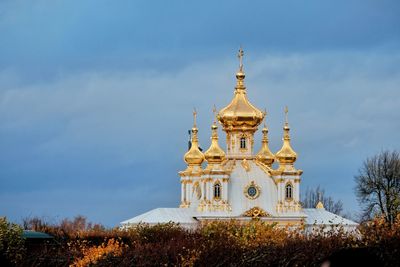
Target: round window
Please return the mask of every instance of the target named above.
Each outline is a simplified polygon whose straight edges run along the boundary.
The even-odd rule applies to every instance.
[[[244,193],[246,197],[253,200],[254,199],[258,198],[258,197],[260,194],[260,188],[253,180],[251,183],[247,185],[244,189]]]
[[[250,186],[249,188],[248,186],[247,192],[250,197],[255,197],[257,194],[257,188],[254,186]]]

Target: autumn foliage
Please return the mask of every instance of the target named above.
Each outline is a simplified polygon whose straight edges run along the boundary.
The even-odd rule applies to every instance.
[[[283,228],[257,221],[241,223],[235,221],[221,222],[209,222],[194,230],[186,230],[175,224],[171,223],[153,226],[140,225],[127,229],[107,229],[101,226],[87,223],[85,217],[78,217],[73,220],[65,220],[58,224],[50,224],[36,218],[25,221],[24,227],[48,233],[56,238],[39,244],[7,242],[0,240],[2,266],[10,265],[25,266],[156,266],[164,265],[169,266],[320,266],[324,259],[335,252],[348,249],[362,249],[373,255],[382,262],[382,266],[399,266],[397,256],[400,245],[400,220],[390,226],[386,224],[384,219],[378,218],[360,225],[357,234],[347,234],[343,231],[327,231],[323,229],[311,235],[306,235],[301,232]],[[5,253],[7,244],[19,244],[20,248],[12,248],[19,253],[18,257]],[[15,234],[8,239],[17,238]]]

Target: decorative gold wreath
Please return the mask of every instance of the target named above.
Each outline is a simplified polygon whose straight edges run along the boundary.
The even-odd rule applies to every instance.
[[[247,185],[244,189],[244,193],[246,197],[252,200],[253,200],[259,197],[259,196],[261,192],[261,190],[259,186],[254,183],[256,182],[252,181],[251,180],[250,184]],[[248,193],[248,189],[251,187],[255,187],[257,191],[256,195],[254,196],[250,196]]]

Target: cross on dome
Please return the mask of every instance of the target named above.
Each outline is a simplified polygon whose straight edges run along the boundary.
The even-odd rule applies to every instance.
[[[213,120],[214,124],[216,124],[217,110],[215,103],[213,106],[213,111],[212,109],[213,113]]]
[[[288,124],[288,106],[285,106],[284,113],[285,111],[285,124]]]
[[[242,71],[243,69],[243,60],[244,52],[241,46],[240,45],[239,53],[238,51],[239,65],[239,71]]]
[[[197,112],[195,107],[193,110],[193,122],[194,120],[193,124],[195,128],[196,126],[196,122]]]

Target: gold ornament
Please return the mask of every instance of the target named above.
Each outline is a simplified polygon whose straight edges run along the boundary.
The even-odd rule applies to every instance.
[[[251,170],[250,167],[250,166],[247,160],[245,159],[244,158],[241,162],[242,167],[247,171],[245,172],[249,172]]]
[[[258,218],[261,217],[270,217],[271,215],[262,209],[258,207],[254,207],[250,209],[243,213],[243,216],[248,217]]]
[[[249,184],[245,187],[244,192],[245,196],[250,199],[253,200],[259,197],[259,196],[261,192],[261,188],[257,185],[256,185],[254,181],[251,181],[250,184]]]
[[[324,206],[322,202],[320,201],[319,201],[316,206],[316,209],[324,209]]]

